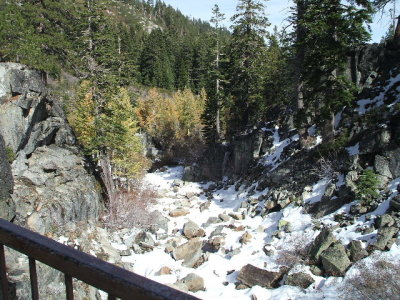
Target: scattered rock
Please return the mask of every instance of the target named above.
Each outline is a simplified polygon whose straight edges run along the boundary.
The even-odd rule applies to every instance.
[[[316,238],[312,244],[309,253],[311,257],[311,259],[315,261],[315,262],[319,262],[320,257],[321,253],[330,247],[333,243],[337,242],[336,238],[333,235],[330,229],[326,228],[324,228]]]
[[[390,208],[395,211],[400,211],[400,195],[396,195],[398,196],[393,197],[390,202]]]
[[[224,225],[218,225],[215,229],[210,235],[209,237],[212,238],[216,236],[220,236],[225,235],[222,232],[225,227]]]
[[[248,287],[252,287],[256,285],[267,288],[276,288],[279,281],[287,271],[287,269],[283,268],[278,272],[274,272],[263,269],[258,268],[250,264],[248,264],[242,268],[239,273],[237,279],[239,283],[244,285]]]
[[[130,256],[131,254],[130,250],[128,249],[126,250],[124,250],[120,251],[120,256]]]
[[[169,216],[172,217],[176,217],[185,216],[189,214],[190,212],[189,210],[182,208],[178,208],[176,209],[175,209],[169,212]]]
[[[362,245],[361,241],[355,240],[353,241],[351,241],[349,245],[350,259],[352,262],[356,262],[368,256],[368,252],[362,247]]]
[[[251,243],[251,241],[253,237],[250,233],[246,231],[240,238],[239,241],[241,244],[248,244],[250,241]]]
[[[184,236],[189,239],[191,239],[197,237],[203,237],[205,234],[204,230],[200,228],[197,224],[192,221],[188,221],[188,222],[184,224],[183,231]]]
[[[399,229],[394,227],[382,227],[384,228],[380,228],[378,231],[377,241],[372,245],[371,244],[372,249],[377,249],[383,251],[387,246],[390,240],[398,233]]]
[[[160,276],[163,275],[168,275],[172,274],[172,270],[169,267],[166,266],[162,267],[157,273],[156,271],[156,275]]]
[[[136,235],[135,239],[135,243],[141,247],[143,250],[143,248],[148,250],[153,248],[155,246],[155,242],[153,238],[150,233],[143,231],[142,231]]]
[[[310,269],[311,273],[317,276],[322,276],[323,274],[323,270],[321,270],[318,266],[312,265],[311,264]]]
[[[174,249],[172,253],[174,259],[178,261],[179,260],[183,260],[183,261],[182,265],[186,267],[194,267],[198,262],[200,260],[203,253],[202,251],[203,243],[199,238],[195,238],[190,240],[186,243]]]
[[[219,214],[218,217],[222,220],[220,221],[227,222],[230,220],[230,216],[226,214]]]
[[[341,243],[337,242],[321,253],[320,256],[322,263],[324,269],[327,274],[334,276],[343,276],[346,271],[351,264],[351,262],[348,257],[346,253],[346,249],[344,247]]]
[[[299,273],[293,273],[287,276],[285,283],[285,284],[293,286],[297,286],[302,288],[305,289],[315,282],[313,278],[308,274],[301,272],[297,272]]]
[[[209,209],[210,205],[211,205],[211,201],[207,201],[207,202],[202,203],[199,208],[200,210],[200,212],[202,212],[208,209]]]
[[[374,166],[376,173],[380,175],[384,176],[390,179],[392,178],[392,174],[389,167],[389,162],[385,157],[378,155],[375,156]]]
[[[205,224],[203,224],[203,227],[207,227],[211,225],[212,224],[216,224],[221,222],[219,218],[217,217],[209,217],[209,218]]]
[[[390,227],[394,225],[395,224],[395,220],[389,214],[385,214],[380,216],[376,219],[376,224],[378,228],[386,227]]]
[[[245,218],[245,214],[243,213],[240,214],[236,213],[229,213],[229,216],[236,220],[244,220]]]
[[[190,273],[185,277],[177,282],[178,285],[183,285],[187,287],[187,290],[192,292],[203,291],[205,290],[204,279],[198,275],[193,273]]]
[[[224,238],[221,236],[217,236],[212,238],[207,242],[207,243],[203,249],[209,252],[210,252],[214,253],[219,251],[219,249],[223,246],[224,242]]]

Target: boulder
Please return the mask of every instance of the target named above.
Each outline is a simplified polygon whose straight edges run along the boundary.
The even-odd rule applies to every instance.
[[[387,151],[386,154],[387,158],[388,156],[389,163],[389,167],[390,171],[394,178],[400,177],[400,148],[398,148],[396,149],[391,151]]]
[[[379,216],[376,221],[376,224],[378,228],[386,227],[390,227],[394,225],[395,223],[395,221],[392,216],[388,214],[384,214],[384,215]]]
[[[197,224],[192,221],[188,221],[188,222],[184,224],[183,229],[183,233],[186,238],[191,239],[197,237],[203,237],[205,234],[204,230],[200,228]]]
[[[378,230],[378,234],[376,242],[372,245],[371,244],[372,249],[377,249],[382,251],[385,250],[388,244],[394,236],[398,233],[399,229],[394,227],[383,227]]]
[[[168,224],[169,220],[168,218],[163,216],[161,212],[157,211],[153,211],[151,214],[152,225],[150,227],[150,232],[154,234],[155,234],[161,230],[166,233],[168,232]]]
[[[250,243],[253,237],[250,233],[246,231],[240,238],[239,241],[241,244],[246,244]]]
[[[173,258],[178,261],[183,259],[182,265],[186,267],[193,267],[197,265],[202,256],[203,252],[202,251],[203,243],[199,238],[195,238],[190,240],[186,243],[174,249],[172,253]]]
[[[316,238],[312,244],[309,252],[311,259],[315,261],[315,262],[319,262],[321,253],[327,249],[338,240],[334,237],[330,229],[326,228],[323,228],[319,235]]]
[[[390,170],[389,163],[389,161],[384,157],[380,155],[376,155],[375,157],[374,164],[375,172],[380,175],[391,179],[392,178],[392,174]]]
[[[285,284],[288,285],[300,287],[304,289],[308,288],[309,286],[315,282],[313,278],[309,274],[301,272],[297,272],[299,273],[293,273],[288,275],[285,281]]]
[[[269,288],[276,288],[278,285],[278,283],[286,272],[287,271],[284,267],[278,272],[274,272],[263,269],[258,268],[250,264],[246,264],[240,271],[237,278],[238,282],[248,287],[252,287],[257,285],[262,287]]]
[[[3,137],[0,134],[0,217],[9,221],[15,216],[15,205],[10,195],[13,193],[14,183],[10,165],[8,161],[8,157]]]
[[[400,195],[398,195],[394,197],[390,200],[390,208],[395,211],[400,211]]]
[[[157,273],[156,271],[156,275],[160,276],[161,275],[168,275],[172,274],[172,270],[169,267],[165,266],[161,268],[160,269]]]
[[[349,247],[350,259],[352,262],[356,262],[368,256],[368,252],[362,247],[362,245],[361,241],[355,240],[350,242]]]
[[[341,243],[337,242],[321,253],[320,257],[322,262],[323,267],[325,271],[328,275],[337,276],[343,276],[348,268],[350,267],[351,263],[346,253],[346,249],[344,247]]]
[[[135,240],[135,244],[139,245],[140,248],[145,251],[149,251],[153,249],[154,248],[156,244],[153,238],[150,233],[144,231],[140,231],[136,236],[134,242]]]
[[[191,212],[189,210],[182,208],[179,208],[172,210],[169,212],[169,216],[172,217],[178,217],[187,215]]]
[[[193,292],[204,291],[205,289],[204,279],[200,276],[196,274],[192,273],[190,273],[185,277],[177,282],[177,286],[181,286],[182,285],[186,286],[187,290]]]

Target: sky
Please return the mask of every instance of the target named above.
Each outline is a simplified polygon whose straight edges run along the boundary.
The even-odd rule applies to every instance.
[[[214,5],[218,4],[221,12],[225,14],[228,20],[235,12],[237,1],[233,0],[162,0],[166,3],[180,10],[185,15],[195,18],[199,18],[206,21],[209,21],[211,17],[211,12]],[[293,3],[289,0],[270,0],[266,2],[266,10],[269,20],[273,26],[276,25],[280,27],[284,26],[284,21],[290,14],[290,7]],[[381,13],[374,17],[374,22],[371,26],[372,32],[372,42],[379,42],[386,32],[391,22],[390,18],[386,16],[381,17]],[[227,26],[231,25],[227,20],[226,25]]]

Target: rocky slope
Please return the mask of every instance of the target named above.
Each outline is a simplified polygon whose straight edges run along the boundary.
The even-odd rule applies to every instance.
[[[0,216],[47,236],[57,236],[59,233],[74,229],[76,223],[88,224],[97,222],[104,209],[104,205],[100,193],[101,189],[89,169],[87,163],[79,151],[72,131],[67,122],[61,107],[49,94],[43,82],[39,73],[22,65],[10,63],[0,63]],[[29,286],[27,286],[27,258],[14,253],[7,256],[10,277],[14,279],[18,289],[19,299],[25,299],[29,293]],[[48,291],[49,284],[55,281],[55,271],[41,266],[40,270],[43,275],[42,295],[51,294],[58,295]],[[8,160],[14,161],[9,165]]]

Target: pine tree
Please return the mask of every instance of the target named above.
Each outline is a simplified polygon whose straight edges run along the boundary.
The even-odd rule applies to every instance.
[[[223,79],[221,67],[221,59],[222,42],[220,36],[221,24],[225,19],[225,14],[221,13],[218,5],[215,5],[212,11],[212,15],[211,22],[214,26],[213,40],[214,46],[214,59],[211,72],[211,78],[213,82],[214,88],[210,94],[210,96],[208,100],[206,109],[207,113],[207,117],[210,118],[213,124],[210,126],[208,126],[207,134],[212,143],[221,139],[221,121],[222,97],[222,81]]]
[[[306,111],[316,114],[323,119],[333,119],[333,114],[340,108],[351,103],[354,98],[355,87],[344,75],[347,58],[347,54],[356,46],[368,40],[370,36],[364,24],[370,22],[372,10],[368,1],[357,1],[353,4],[345,4],[338,0],[298,0],[296,3],[298,8],[296,17],[297,29],[297,38],[296,42],[297,56],[301,64],[297,66],[297,74],[300,78],[298,88],[298,108],[302,110],[303,100]]]
[[[232,99],[232,103],[230,106],[230,118],[229,122],[230,130],[237,130],[244,126],[256,123],[261,118],[266,106],[264,102],[264,81],[265,77],[264,70],[266,46],[264,40],[266,33],[266,29],[269,24],[264,12],[265,8],[262,1],[252,0],[240,0],[237,6],[237,12],[232,18],[233,23],[232,27],[233,31],[230,47],[229,57],[230,61],[230,69],[229,67],[230,79],[229,88]]]

